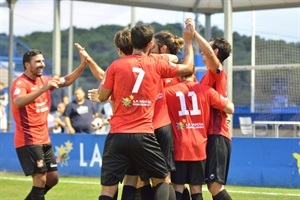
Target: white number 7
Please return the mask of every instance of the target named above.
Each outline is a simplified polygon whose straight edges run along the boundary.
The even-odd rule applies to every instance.
[[[132,70],[133,72],[138,73],[138,76],[135,82],[134,86],[132,90],[132,93],[136,93],[138,92],[144,76],[145,74],[144,70],[140,68],[133,67]]]

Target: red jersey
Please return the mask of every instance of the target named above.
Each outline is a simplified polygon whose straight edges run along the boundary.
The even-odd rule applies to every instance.
[[[176,161],[197,161],[206,159],[207,128],[209,124],[210,108],[211,106],[217,109],[223,110],[226,106],[228,101],[213,89],[211,87],[193,82],[184,82],[165,88],[169,113],[172,124],[174,148],[174,157]]]
[[[158,94],[156,103],[155,104],[154,117],[153,121],[154,125],[154,129],[156,129],[167,125],[171,123],[168,113],[168,108],[165,95],[164,88],[176,84],[180,82],[180,78],[178,77],[174,77],[172,78],[168,78],[162,79],[162,87],[161,85],[162,91]]]
[[[112,90],[112,95],[114,98],[114,113],[110,121],[111,128],[110,133],[154,133],[153,122],[154,104],[156,100],[158,92],[158,87],[161,82],[161,78],[175,77],[178,73],[178,65],[162,60],[162,56],[157,54],[158,55],[131,55],[118,59],[111,64],[106,71],[104,79],[101,85],[101,87]]]
[[[227,115],[226,113],[221,111],[217,109],[211,108],[211,114],[210,118],[211,118],[208,130],[208,135],[215,134],[220,134],[231,140],[231,134],[230,136],[228,125],[226,121]],[[225,71],[226,70],[223,70],[219,73],[215,73],[211,70],[207,70],[207,71],[204,76],[200,82],[202,84],[208,85],[209,86],[213,88],[219,93],[225,97],[227,97],[227,75]]]
[[[50,138],[48,133],[48,129],[47,118],[49,113],[50,107],[50,90],[42,94],[31,103],[21,108],[16,107],[16,105],[12,102],[12,113],[15,121],[16,127],[14,138],[14,143],[16,148],[21,147],[27,145],[33,145],[45,144],[50,143]],[[51,78],[51,77],[44,76],[38,77],[35,81],[30,79],[25,75],[23,75],[14,80],[12,84],[11,91],[11,101],[14,102],[14,100],[17,96],[27,94],[44,86]]]
[[[154,129],[156,129],[167,125],[171,123],[168,113],[168,110],[166,100],[163,83],[163,80],[161,80],[161,82],[159,85],[159,92],[156,99],[155,103],[154,112],[153,123]]]

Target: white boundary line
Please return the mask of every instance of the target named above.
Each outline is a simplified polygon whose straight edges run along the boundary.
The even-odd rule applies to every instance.
[[[243,191],[231,190],[225,189],[229,192],[227,193],[235,193],[250,194],[259,194],[263,195],[278,196],[293,196],[300,197],[300,194],[296,194],[282,193],[266,192],[259,192]]]
[[[245,191],[229,190],[227,189],[228,192],[231,193],[251,194],[269,195],[276,196],[293,196],[300,197],[300,194],[291,194],[283,193],[265,192],[257,192]],[[64,183],[79,184],[100,185],[100,184],[99,180],[98,182],[80,181],[71,181],[61,180],[60,178],[59,183]],[[25,178],[7,177],[0,177],[0,180],[8,180],[25,181],[31,181],[31,178]],[[203,188],[204,191],[208,191],[207,188]]]

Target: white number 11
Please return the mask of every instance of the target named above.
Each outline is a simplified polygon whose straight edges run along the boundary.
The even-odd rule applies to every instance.
[[[183,92],[179,91],[177,93],[176,91],[176,96],[179,97],[181,110],[179,111],[178,112],[179,116],[189,115],[200,115],[201,113],[201,112],[198,107],[197,95],[196,95],[194,91],[192,91],[188,92],[188,96],[191,97],[192,101],[192,110],[187,110],[185,99]]]

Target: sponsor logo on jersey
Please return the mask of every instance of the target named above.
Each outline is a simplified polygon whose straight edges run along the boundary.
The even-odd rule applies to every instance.
[[[186,119],[182,119],[180,122],[176,123],[176,126],[178,130],[189,129],[202,129],[204,128],[204,124],[199,122],[200,123],[193,123],[187,122],[187,120]]]
[[[122,102],[125,107],[130,107],[132,104],[132,100],[135,98],[133,97],[135,96],[131,95],[127,97],[123,97],[122,100]]]

